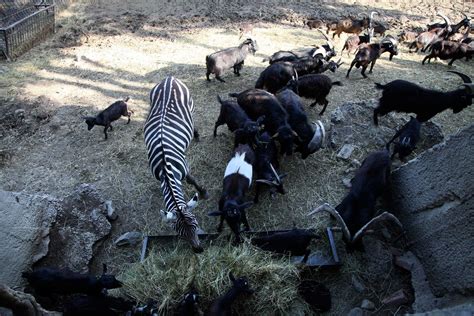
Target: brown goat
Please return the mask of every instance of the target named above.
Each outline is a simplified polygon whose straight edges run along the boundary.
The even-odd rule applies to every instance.
[[[368,17],[364,17],[364,18],[360,20],[356,20],[349,18],[343,19],[337,22],[336,30],[333,34],[333,40],[337,34],[340,39],[340,35],[342,32],[349,33],[353,33],[358,34],[360,33],[369,26],[369,19]]]

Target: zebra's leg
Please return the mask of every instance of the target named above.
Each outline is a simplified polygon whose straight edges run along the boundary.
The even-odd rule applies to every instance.
[[[207,199],[209,196],[207,192],[203,187],[199,186],[195,179],[188,173],[186,176],[186,180],[188,183],[193,185],[199,192],[200,198],[205,199]]]
[[[199,138],[200,136],[198,131],[195,127],[193,131],[193,136],[196,141],[199,142]]]

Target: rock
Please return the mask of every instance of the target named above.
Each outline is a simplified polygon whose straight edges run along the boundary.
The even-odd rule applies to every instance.
[[[140,232],[132,231],[133,232],[128,232],[124,234],[117,238],[114,242],[117,246],[121,247],[122,246],[134,246],[138,244],[142,241],[142,235]]]
[[[352,186],[351,179],[347,178],[344,178],[342,181],[345,187],[347,188],[351,188]]]
[[[394,260],[395,265],[404,269],[408,271],[412,271],[413,267],[415,263],[414,261],[415,259],[412,253],[410,252],[408,252],[412,255],[403,254],[405,255],[395,257],[395,262]]]
[[[1,316],[16,315],[28,315],[55,316],[59,316],[63,313],[55,312],[51,312],[44,309],[38,304],[33,296],[22,292],[16,291],[0,283],[0,304],[5,308],[0,308]]]
[[[106,213],[106,216],[109,221],[115,221],[118,217],[117,212],[116,214],[115,210],[112,205],[112,201],[108,200],[106,201],[105,201],[104,205]]]
[[[392,196],[391,211],[395,213],[405,227],[407,241],[416,241],[411,244],[410,249],[419,260],[424,269],[430,288],[435,296],[440,298],[452,296],[458,293],[474,293],[474,275],[470,269],[474,266],[474,256],[470,255],[474,239],[474,218],[473,214],[474,206],[474,156],[472,152],[473,145],[474,125],[471,126],[421,154],[411,161],[392,172],[391,180],[393,189]],[[415,312],[427,311],[419,309]],[[445,307],[451,302],[447,301]]]
[[[361,164],[361,162],[356,159],[353,159],[351,162],[351,166],[354,168],[360,168]]]
[[[15,109],[14,115],[16,119],[24,119],[25,115],[25,110],[23,109],[17,109],[16,111]]]
[[[337,155],[337,159],[338,158],[345,160],[348,160],[355,148],[355,146],[351,144],[345,144],[340,150]]]
[[[344,114],[342,112],[339,108],[336,108],[331,114],[331,122],[335,124],[342,122],[344,118]]]
[[[102,205],[105,201],[94,186],[90,184],[82,184],[76,188],[72,194],[64,198],[60,204],[61,208],[57,215],[55,223],[51,229],[50,235],[51,241],[49,247],[49,253],[41,262],[41,266],[53,266],[61,268],[67,267],[74,271],[83,272],[88,272],[90,261],[94,255],[94,251],[97,247],[110,232],[111,225],[101,210]]]
[[[406,293],[403,289],[400,289],[382,300],[383,304],[395,307],[409,303],[409,299]]]
[[[353,275],[352,276],[351,281],[354,288],[357,292],[361,293],[365,292],[366,288],[364,284],[360,280],[357,276]]]
[[[23,281],[20,274],[48,254],[48,246],[50,242],[50,230],[61,207],[58,200],[48,195],[32,195],[16,192],[0,191],[0,208],[1,212],[0,229],[0,252],[1,256],[0,273],[0,282],[9,286],[19,286]]]
[[[371,301],[367,299],[364,299],[361,304],[361,308],[367,310],[375,310],[375,304]]]
[[[370,313],[369,312],[358,307],[356,307],[349,311],[350,312],[346,315],[349,316],[363,316],[370,315]]]

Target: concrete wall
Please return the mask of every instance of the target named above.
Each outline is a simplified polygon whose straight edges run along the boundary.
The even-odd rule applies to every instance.
[[[446,142],[434,147],[393,172],[392,176],[394,195],[393,212],[400,218],[406,230],[410,248],[415,254],[423,265],[432,291],[438,297],[457,295],[473,296],[474,290],[474,255],[473,251],[474,237],[474,124],[458,134],[449,138]]]

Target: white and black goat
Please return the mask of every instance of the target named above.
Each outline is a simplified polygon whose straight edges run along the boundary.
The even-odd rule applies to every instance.
[[[233,47],[229,48],[213,53],[210,55],[206,56],[206,66],[207,70],[206,75],[206,79],[210,81],[209,77],[211,73],[215,74],[216,79],[222,82],[226,82],[220,77],[226,69],[233,68],[235,75],[240,76],[240,71],[248,54],[250,53],[254,54],[258,50],[258,46],[255,40],[249,38],[237,47]]]
[[[221,125],[226,124],[230,131],[235,132],[235,137],[234,148],[239,144],[250,144],[254,139],[262,124],[265,117],[263,116],[259,117],[256,121],[251,120],[244,110],[240,107],[236,101],[230,100],[223,101],[220,96],[216,96],[221,106],[219,116],[215,124],[213,136],[217,137],[217,128]]]
[[[56,293],[63,294],[82,293],[92,295],[99,295],[108,289],[120,288],[123,284],[116,279],[114,275],[106,274],[107,268],[105,264],[103,266],[103,274],[98,278],[90,274],[83,274],[72,271],[68,269],[60,269],[46,267],[37,269],[31,272],[23,272],[22,276],[27,279],[28,283],[39,293],[45,294]]]
[[[113,103],[94,117],[83,117],[88,126],[88,130],[90,130],[96,125],[100,126],[104,126],[104,131],[105,139],[109,138],[107,132],[108,129],[113,130],[111,123],[116,120],[117,120],[122,116],[128,117],[127,125],[128,123],[129,125],[131,116],[134,112],[128,109],[127,101],[130,99],[127,96],[124,100],[120,100]]]
[[[391,163],[388,150],[375,152],[367,156],[351,181],[352,185],[350,191],[344,198],[340,204],[334,208],[326,203],[309,213],[309,215],[322,211],[327,211],[336,219],[342,230],[344,239],[349,250],[357,249],[361,251],[362,247],[361,239],[365,233],[379,223],[388,221],[392,222],[399,227],[403,226],[393,214],[385,212],[377,216],[375,207],[377,198],[383,194],[387,189],[389,182]]]
[[[253,294],[254,292],[250,287],[247,277],[240,277],[236,279],[230,271],[229,273],[229,278],[233,284],[231,288],[223,295],[214,300],[211,305],[208,315],[211,316],[228,316],[232,315],[232,304],[240,295],[245,294]]]
[[[403,80],[395,80],[384,85],[375,83],[377,89],[383,90],[382,96],[379,100],[379,104],[374,110],[373,116],[374,124],[378,126],[378,116],[383,116],[393,111],[399,112],[412,113],[416,113],[416,119],[420,122],[426,122],[437,114],[451,107],[453,113],[458,113],[468,106],[472,105],[472,99],[474,95],[474,86],[469,76],[455,71],[447,71],[459,75],[465,83],[459,88],[451,91],[445,92],[425,88],[413,83]]]
[[[318,120],[314,125],[314,130],[309,122],[302,103],[300,97],[290,89],[284,89],[278,92],[276,96],[288,114],[288,121],[292,129],[296,132],[298,136],[295,140],[297,146],[296,151],[301,153],[302,159],[306,159],[311,154],[320,149],[323,145],[325,137],[325,132],[323,124]]]
[[[393,137],[386,145],[386,149],[390,151],[390,143],[394,142],[394,150],[391,158],[392,160],[397,153],[400,160],[404,161],[406,157],[410,155],[416,147],[416,145],[420,138],[420,133],[421,125],[415,117],[411,117],[410,121],[405,124],[401,129],[397,131]],[[398,141],[395,142],[393,141],[398,137]]]
[[[294,228],[287,232],[275,233],[270,235],[252,238],[252,243],[263,250],[274,252],[280,254],[288,254],[292,256],[304,256],[301,262],[306,263],[311,251],[308,247],[312,239],[320,239],[320,237],[313,232],[305,229],[300,229]]]
[[[328,104],[327,96],[331,90],[334,85],[341,86],[343,84],[339,81],[333,81],[327,76],[323,74],[309,74],[299,77],[297,81],[297,92],[299,96],[315,100],[315,101],[309,105],[313,107],[317,104],[323,105],[323,108],[319,114],[319,115],[323,115],[325,111]]]
[[[232,93],[228,95],[232,97],[237,97],[237,102],[245,111],[251,119],[257,119],[262,116],[265,116],[264,122],[264,129],[272,135],[272,138],[276,138],[280,144],[280,150],[282,154],[291,155],[293,152],[294,136],[298,136],[292,129],[288,122],[288,114],[274,95],[264,90],[256,89],[249,89],[239,93]]]
[[[351,63],[350,67],[345,77],[348,78],[350,72],[355,64],[356,68],[362,67],[361,73],[364,78],[368,78],[365,72],[370,63],[369,73],[371,73],[377,59],[385,52],[389,52],[390,54],[389,60],[392,60],[393,56],[398,54],[398,50],[397,46],[398,42],[395,38],[386,36],[380,43],[366,44],[359,45],[359,49],[355,57]]]
[[[258,203],[261,189],[264,185],[270,187],[272,198],[275,193],[285,194],[285,191],[282,180],[287,174],[280,174],[276,171],[279,167],[277,148],[275,143],[268,132],[263,132],[256,135],[254,143],[256,160],[254,165],[256,177],[255,194],[254,203]]]
[[[253,202],[245,202],[245,196],[251,185],[253,174],[253,165],[255,161],[255,154],[249,145],[239,145],[234,151],[234,155],[227,165],[224,176],[223,183],[223,190],[219,202],[219,207],[218,211],[210,212],[208,216],[220,216],[220,222],[217,231],[221,232],[223,228],[223,222],[226,221],[236,238],[236,242],[241,242],[240,232],[242,223],[245,227],[245,230],[249,232],[250,228],[246,215],[245,209],[253,205]]]

